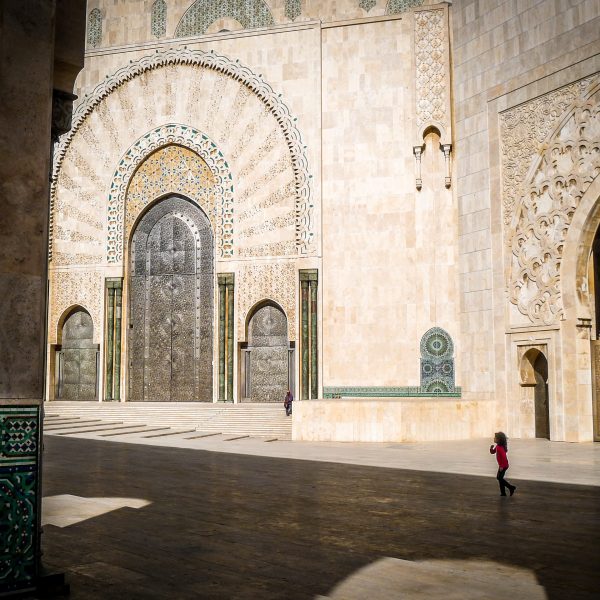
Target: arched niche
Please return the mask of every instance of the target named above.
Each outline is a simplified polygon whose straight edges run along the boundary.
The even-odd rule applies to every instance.
[[[241,387],[241,400],[248,402],[283,402],[287,388],[292,389],[293,356],[288,337],[288,319],[282,307],[272,300],[266,299],[254,305],[246,320],[246,343],[242,344],[240,364],[242,368]]]
[[[59,319],[59,330],[57,338],[60,344],[55,347],[55,399],[62,400],[90,401],[97,399],[98,365],[98,345],[94,343],[94,326],[92,318],[89,312],[80,306],[71,306]]]

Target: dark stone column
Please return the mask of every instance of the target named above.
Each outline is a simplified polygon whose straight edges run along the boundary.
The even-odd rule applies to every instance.
[[[40,534],[43,407],[45,374],[48,236],[49,224],[49,183],[51,168],[51,143],[69,127],[75,77],[84,64],[85,1],[24,0],[16,2],[0,2],[0,67],[2,91],[0,99],[0,289],[0,428],[3,433],[0,449],[0,526],[2,533],[2,551],[0,575],[0,595],[33,590],[40,587]]]
[[[228,402],[233,402],[233,379],[234,351],[234,274],[229,275],[226,287],[227,291],[226,297],[227,301],[227,386],[226,397]]]

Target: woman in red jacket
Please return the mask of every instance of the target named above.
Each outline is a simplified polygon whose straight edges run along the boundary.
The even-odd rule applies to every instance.
[[[507,436],[502,432],[495,432],[494,443],[490,447],[490,454],[496,454],[497,461],[499,468],[497,474],[497,478],[500,488],[501,496],[506,496],[506,488],[508,488],[511,497],[517,488],[504,479],[504,476],[509,467],[507,456]]]

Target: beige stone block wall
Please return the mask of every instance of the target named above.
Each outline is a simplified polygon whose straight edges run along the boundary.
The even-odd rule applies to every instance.
[[[458,346],[458,279],[455,244],[457,216],[452,194],[444,185],[444,160],[437,135],[427,137],[422,163],[423,190],[416,192],[413,147],[419,135],[415,114],[414,29],[413,12],[403,19],[323,29],[323,181],[324,379],[327,386],[418,386],[420,382],[419,343],[423,334],[435,325],[445,328]]]
[[[498,132],[499,113],[507,108],[525,103],[593,72],[589,62],[599,49],[598,31],[599,25],[597,1],[581,0],[566,5],[552,0],[533,0],[522,3],[471,2],[458,0],[452,6],[455,126],[455,154],[457,169],[457,196],[460,215],[460,271],[467,280],[476,275],[482,289],[475,290],[463,287],[461,291],[461,326],[464,353],[462,357],[465,388],[479,397],[495,397],[499,401],[495,427],[508,429],[509,435],[532,437],[532,429],[520,405],[519,372],[517,346],[522,335],[534,343],[548,338],[554,388],[550,390],[551,422],[551,438],[572,440],[590,439],[587,411],[573,404],[571,393],[575,369],[569,358],[571,344],[552,331],[548,334],[522,321],[515,323],[521,329],[511,330],[512,305],[508,302],[506,256],[501,209],[502,202],[501,141]]]
[[[352,442],[415,442],[480,438],[487,437],[493,429],[495,403],[488,401],[466,401],[458,399],[430,398],[379,399],[374,398],[344,399],[294,402],[292,440]]]

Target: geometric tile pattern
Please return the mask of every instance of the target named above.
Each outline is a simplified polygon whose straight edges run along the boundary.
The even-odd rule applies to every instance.
[[[438,327],[434,327],[427,331],[423,336],[420,343],[421,357],[421,388],[422,392],[439,394],[455,391],[454,350],[452,339],[446,331]]]
[[[88,44],[92,47],[96,47],[101,43],[102,37],[102,15],[100,9],[96,8],[90,12],[88,19],[88,33],[87,38]]]
[[[37,545],[37,501],[38,487],[37,468],[39,436],[39,407],[12,407],[2,406],[0,410],[0,538],[2,542],[0,549],[0,594],[26,589],[32,585],[37,573],[36,549]]]
[[[359,3],[359,7],[368,12],[376,5],[376,0],[360,0]]]
[[[152,35],[158,38],[162,37],[166,32],[167,6],[165,0],[157,0],[152,4],[151,15],[151,29]]]
[[[267,4],[262,0],[197,0],[182,17],[175,31],[175,37],[184,37],[204,34],[213,22],[219,19],[226,18],[234,19],[240,23],[244,29],[274,26],[274,20]]]
[[[289,19],[293,21],[301,14],[302,10],[301,4],[301,0],[286,0],[285,5],[285,16]]]
[[[108,220],[107,263],[121,263],[124,255],[124,230],[131,227],[131,222],[124,227],[125,212],[133,214],[129,206],[128,190],[140,165],[150,159],[133,188],[133,202],[145,204],[156,197],[139,200],[140,186],[147,192],[158,194],[174,181],[183,186],[198,203],[202,202],[207,214],[214,222],[217,247],[221,258],[233,257],[233,183],[229,165],[216,145],[204,134],[191,127],[175,124],[167,124],[145,134],[127,151],[121,160],[113,177],[108,200]],[[152,153],[157,149],[170,147],[152,159]],[[168,158],[163,165],[156,157]],[[179,191],[170,187],[169,191]]]
[[[214,70],[234,79],[244,85],[264,103],[265,107],[276,119],[283,133],[289,150],[294,173],[296,198],[295,208],[296,248],[299,255],[306,255],[313,248],[314,240],[313,223],[314,206],[311,200],[311,179],[305,146],[295,119],[279,94],[257,74],[239,62],[211,51],[193,50],[185,47],[153,53],[132,62],[119,69],[96,86],[92,92],[86,95],[74,110],[71,130],[63,135],[55,146],[51,192],[51,207],[56,206],[56,190],[58,174],[67,151],[73,139],[87,118],[103,99],[107,97],[110,93],[135,77],[155,69],[170,65],[194,65]],[[111,216],[109,208],[109,242],[112,246],[109,255],[109,262],[117,262],[112,253],[121,252],[110,240],[110,236],[119,233],[111,230]],[[111,189],[111,194],[120,194],[124,198],[126,183],[122,181],[117,185],[124,185],[122,190]],[[123,217],[116,214],[114,224],[118,228],[118,219]],[[225,193],[232,194],[232,190],[225,186]],[[201,155],[207,164],[212,166],[205,156]],[[230,216],[233,221],[233,207]],[[122,160],[127,160],[128,152]],[[117,176],[121,169],[119,165]]]
[[[424,0],[389,0],[387,5],[386,12],[387,15],[398,14],[404,12],[414,6],[419,6],[423,4]]]
[[[149,155],[136,171],[132,178],[127,191],[125,225],[125,239],[127,239],[135,221],[147,205],[154,200],[171,192],[181,194],[195,201],[203,210],[210,220],[214,222],[214,193],[215,177],[205,162],[193,151],[185,147],[177,145],[169,145],[161,148]]]
[[[27,418],[20,416],[0,415],[0,441],[2,448],[2,453],[6,456],[16,456],[35,455],[37,451],[37,433],[37,417]]]

